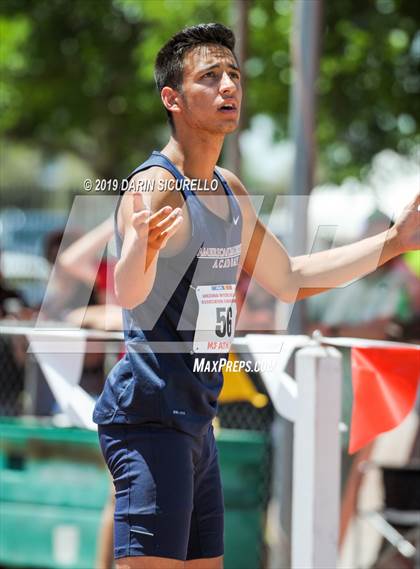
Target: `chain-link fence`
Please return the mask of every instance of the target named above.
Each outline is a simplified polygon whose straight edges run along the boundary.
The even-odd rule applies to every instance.
[[[24,407],[24,387],[25,361],[23,356],[26,342],[23,337],[16,337],[0,334],[0,416],[12,417],[22,415]]]

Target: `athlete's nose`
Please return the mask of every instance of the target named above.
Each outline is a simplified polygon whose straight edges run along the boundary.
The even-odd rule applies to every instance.
[[[236,85],[234,81],[232,79],[227,72],[224,72],[221,79],[220,86],[220,92],[222,93],[231,92],[236,90]]]

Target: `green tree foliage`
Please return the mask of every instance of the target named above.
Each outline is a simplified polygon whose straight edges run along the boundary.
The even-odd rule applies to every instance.
[[[2,84],[0,101],[3,133],[12,139],[31,141],[52,154],[65,150],[70,150],[90,163],[99,176],[110,177],[126,174],[156,142],[167,120],[153,81],[153,62],[158,49],[177,29],[195,22],[224,19],[223,13],[227,6],[227,2],[170,2],[159,0],[137,2],[102,0],[5,0],[0,4],[1,26],[1,74]]]
[[[318,154],[327,179],[338,181],[349,175],[360,175],[360,169],[369,164],[373,155],[387,147],[406,153],[420,143],[419,129],[420,117],[420,4],[409,0],[341,0],[333,2],[323,0],[323,26],[321,38],[321,55],[318,88],[317,134]],[[248,63],[248,117],[259,111],[270,114],[276,122],[278,139],[286,137],[288,130],[289,89],[292,77],[289,41],[294,4],[288,0],[260,0],[252,3],[249,16],[250,24],[250,59]]]
[[[403,153],[408,152],[420,143],[419,131],[420,115],[420,4],[409,0],[341,0],[326,4],[325,17],[325,32],[323,38],[323,55],[320,68],[319,93],[318,138],[325,161],[336,174],[357,173],[357,167],[365,165],[375,153],[385,148],[391,148]]]
[[[8,139],[30,141],[51,154],[69,150],[89,161],[99,176],[123,176],[155,147],[162,143],[167,120],[153,82],[153,62],[159,47],[181,27],[204,21],[231,22],[232,7],[229,0],[67,0],[3,0],[0,4],[0,129]],[[376,152],[386,147],[408,152],[419,140],[417,133],[420,119],[420,34],[417,23],[420,19],[420,4],[407,0],[341,0],[337,2],[325,2],[320,70],[317,127],[320,158],[328,178],[338,180],[349,174],[358,174]],[[245,68],[247,75],[246,112],[248,119],[257,113],[268,113],[275,121],[278,140],[288,135],[289,88],[292,80],[289,49],[293,2],[286,0],[252,0],[249,13],[249,55]]]

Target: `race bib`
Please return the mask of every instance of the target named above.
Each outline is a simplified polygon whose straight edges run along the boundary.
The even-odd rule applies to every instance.
[[[198,302],[198,315],[193,344],[193,348],[194,352],[207,353],[225,353],[230,350],[230,346],[234,336],[236,317],[236,310],[235,293],[236,285],[232,284],[226,285],[205,285],[196,287],[196,294]]]

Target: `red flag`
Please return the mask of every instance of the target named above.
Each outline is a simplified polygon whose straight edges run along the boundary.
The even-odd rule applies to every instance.
[[[381,433],[388,431],[398,426],[409,413],[414,405],[420,378],[420,351],[414,346],[410,347],[375,348],[371,347],[352,348],[352,381],[354,398],[352,414],[349,453],[353,454],[372,440]]]

